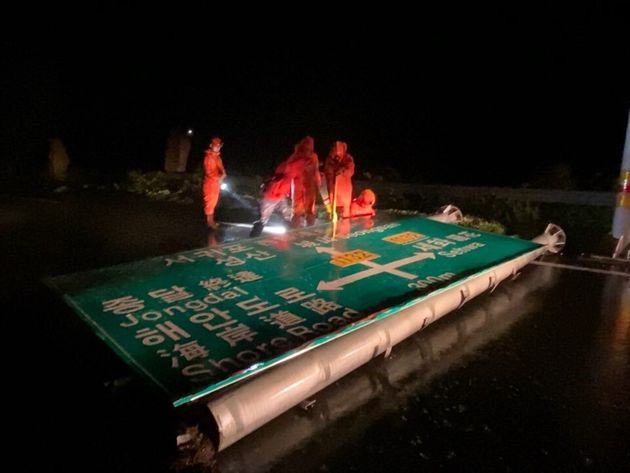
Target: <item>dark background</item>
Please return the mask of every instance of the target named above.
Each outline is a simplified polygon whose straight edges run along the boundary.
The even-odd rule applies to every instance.
[[[333,139],[345,140],[357,161],[357,174],[369,171],[394,179],[455,184],[520,185],[570,169],[579,188],[612,190],[619,171],[629,103],[630,21],[619,3],[511,5],[502,8],[445,4],[445,11],[368,9],[342,13],[323,4],[302,4],[293,11],[256,11],[241,3],[232,13],[211,3],[208,11],[191,11],[181,4],[135,11],[111,1],[105,7],[94,2],[61,12],[58,2],[45,11],[37,4],[22,12],[5,5],[0,40],[0,193],[37,181],[47,164],[48,138],[61,136],[72,161],[71,166],[106,176],[134,168],[161,169],[167,134],[176,125],[195,128],[190,168],[194,168],[211,136],[218,133],[226,143],[223,152],[228,173],[267,173],[292,150],[293,144],[307,133],[315,137],[317,151],[323,159]],[[117,379],[119,367],[103,345],[98,353],[88,329],[40,283],[42,276],[99,267],[201,246],[206,238],[199,207],[167,205],[128,195],[67,194],[51,199],[10,199],[0,211],[8,230],[0,232],[4,268],[8,333],[26,334],[26,347],[6,368],[5,378],[15,387],[11,407],[20,424],[11,437],[30,451],[18,461],[36,471],[153,471],[170,443],[154,442],[155,434],[168,424],[148,401],[139,415],[124,391],[114,402],[103,391],[103,379]],[[605,309],[595,318],[599,287],[579,272],[575,284],[557,289],[558,294],[581,294],[546,308],[543,325],[531,324],[521,348],[510,339],[499,352],[508,384],[496,386],[488,398],[486,357],[471,375],[483,381],[476,392],[486,400],[472,413],[480,427],[490,406],[493,443],[511,454],[508,465],[570,465],[565,458],[595,459],[593,469],[626,461],[625,434],[616,435],[616,426],[628,423],[616,404],[591,404],[583,392],[624,394],[621,377],[603,392],[600,371],[585,371],[584,359],[596,361],[609,338],[599,335],[588,343],[597,326],[613,327]],[[509,393],[514,385],[525,386],[524,395],[515,399],[517,418],[543,419],[542,428],[524,436],[503,414],[513,409]],[[487,457],[476,457],[479,436],[474,435],[460,461],[474,457],[482,467]],[[530,350],[541,345],[541,333],[570,333],[567,344],[544,335],[548,350]],[[433,399],[436,410],[448,407],[455,394],[444,398],[440,385]],[[529,368],[522,369],[521,349],[535,358]],[[540,460],[548,443],[560,456]],[[445,429],[434,444],[439,451],[442,440],[454,437]],[[575,221],[589,229],[590,221],[575,217]],[[600,433],[613,436],[594,443]],[[565,323],[579,334],[559,328]],[[548,381],[540,387],[537,373]],[[570,450],[563,432],[569,432]]]
[[[46,165],[49,137],[62,137],[73,165],[102,172],[161,168],[167,134],[175,125],[195,128],[189,169],[198,164],[210,138],[217,133],[225,142],[223,153],[228,174],[266,174],[292,151],[293,144],[306,134],[314,136],[319,157],[324,158],[333,139],[346,141],[357,162],[357,174],[369,171],[393,180],[480,185],[535,185],[544,175],[569,174],[576,188],[612,190],[619,172],[630,96],[630,20],[619,2],[563,5],[547,3],[543,6],[517,5],[495,8],[446,6],[444,11],[367,9],[346,14],[319,6],[319,13],[252,11],[250,6],[229,13],[214,6],[208,12],[169,10],[130,12],[123,8],[94,6],[92,10],[40,19],[3,37],[2,159],[8,164],[7,176],[25,176]]]

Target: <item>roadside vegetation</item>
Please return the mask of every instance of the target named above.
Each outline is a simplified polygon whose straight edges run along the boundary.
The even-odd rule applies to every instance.
[[[447,190],[440,190],[440,193],[398,193],[393,191],[378,193],[376,208],[381,212],[387,211],[401,216],[432,213],[444,205],[450,203],[458,206],[466,216],[461,225],[496,233],[531,238],[542,232],[548,223],[552,222],[562,227],[568,235],[567,251],[573,253],[588,252],[606,254],[610,249],[610,230],[613,208],[543,203],[505,199],[490,195],[449,196]],[[169,174],[159,171],[130,171],[124,179],[116,179],[117,184],[109,185],[79,184],[75,180],[60,188],[65,191],[80,188],[93,188],[102,190],[127,191],[153,200],[188,205],[201,203],[202,197],[201,187],[203,175],[200,169],[196,172],[181,174]],[[227,178],[232,191],[223,195],[219,205],[229,208],[237,207],[246,201],[249,207],[255,209],[258,196],[260,176],[245,178]],[[321,218],[325,217],[325,210],[321,205],[318,213]]]

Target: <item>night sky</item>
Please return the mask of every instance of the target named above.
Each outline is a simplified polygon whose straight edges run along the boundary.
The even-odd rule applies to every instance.
[[[571,167],[580,188],[608,188],[619,173],[630,95],[630,20],[618,3],[597,2],[589,6],[543,7],[509,6],[507,10],[447,7],[444,12],[369,11],[357,16],[338,17],[325,11],[320,19],[297,14],[292,22],[242,19],[235,13],[198,16],[190,12],[161,12],[159,23],[137,15],[120,20],[114,11],[102,12],[99,25],[90,21],[58,24],[51,22],[44,26],[45,41],[24,34],[3,38],[2,156],[13,174],[27,173],[46,163],[48,137],[63,138],[73,165],[97,170],[158,169],[162,166],[164,145],[170,128],[178,125],[195,128],[190,168],[199,163],[210,137],[220,135],[225,143],[223,154],[228,174],[267,173],[291,152],[294,143],[307,134],[315,137],[317,154],[324,158],[333,140],[347,141],[356,161],[358,174],[368,171],[394,179],[453,184],[517,185],[534,180],[545,168],[564,163]]]

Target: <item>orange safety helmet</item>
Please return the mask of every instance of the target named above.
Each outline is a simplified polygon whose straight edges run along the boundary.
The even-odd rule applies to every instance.
[[[300,141],[300,145],[304,148],[303,149],[310,151],[308,152],[313,152],[314,148],[314,139],[310,136],[306,136]]]
[[[364,203],[367,205],[374,205],[376,200],[376,196],[374,192],[370,189],[364,189],[359,195],[359,199]]]

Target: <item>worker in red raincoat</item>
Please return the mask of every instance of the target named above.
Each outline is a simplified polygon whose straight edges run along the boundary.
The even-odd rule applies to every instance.
[[[375,210],[373,209],[376,199],[375,193],[371,189],[366,189],[361,192],[357,198],[353,199],[351,203],[350,214],[351,217],[371,216],[375,216],[376,214]]]
[[[287,200],[290,195],[294,179],[303,172],[303,160],[295,158],[292,154],[288,159],[284,161],[277,167],[273,176],[264,182],[261,189],[260,210],[259,219],[254,223],[249,237],[254,237],[259,236],[273,213],[276,209],[280,210],[285,220],[291,219],[291,209]]]
[[[330,205],[336,205],[336,209],[332,209],[341,217],[349,217],[352,191],[352,183],[351,179],[355,168],[353,157],[347,152],[347,144],[337,140],[333,144],[325,162],[324,171],[327,183]]]
[[[294,154],[289,160],[302,161],[302,173],[296,167],[297,174],[293,182],[292,202],[293,204],[293,215],[292,222],[293,226],[301,226],[302,217],[306,216],[306,221],[307,225],[312,225],[315,221],[316,199],[321,183],[321,179],[319,171],[319,162],[317,154],[314,151],[314,141],[312,137],[307,136],[300,141],[296,146]]]
[[[208,228],[215,229],[217,228],[214,218],[214,212],[219,199],[220,187],[222,181],[226,175],[220,153],[223,143],[220,138],[214,137],[205,153],[204,160],[204,179],[203,183],[204,211],[206,218]]]

